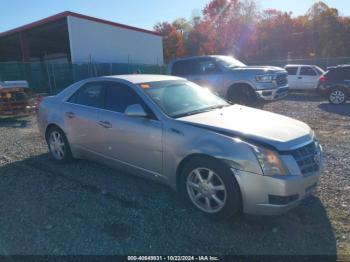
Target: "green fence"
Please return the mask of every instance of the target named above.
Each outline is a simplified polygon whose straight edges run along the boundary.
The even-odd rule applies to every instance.
[[[131,74],[137,72],[144,74],[165,74],[165,66],[134,64],[112,63],[96,63],[76,64],[47,62],[16,62],[0,63],[0,80],[4,81],[17,80],[27,80],[34,92],[54,94],[58,92],[74,82],[90,77],[114,75],[127,74]],[[266,65],[283,66],[287,64],[310,64],[317,65],[325,69],[329,66],[333,66],[341,64],[350,64],[350,57],[342,57],[340,58],[314,58],[298,59],[264,60],[260,61],[256,60],[246,61],[248,65]]]
[[[252,65],[267,65],[278,66],[283,67],[288,64],[299,64],[316,65],[324,69],[327,69],[327,67],[345,64],[350,64],[350,57],[340,57],[338,58],[308,58],[292,59],[270,60],[266,59],[266,60],[253,61],[255,60],[248,61],[247,64]]]
[[[144,74],[165,74],[165,66],[134,64],[110,63],[104,63],[92,64],[88,63],[84,64],[55,63],[45,62],[25,62],[23,63],[12,62],[8,63],[0,63],[0,81],[23,80],[27,80],[35,93],[44,93],[55,94],[69,85],[77,81],[91,77],[115,75],[136,73],[136,72]]]

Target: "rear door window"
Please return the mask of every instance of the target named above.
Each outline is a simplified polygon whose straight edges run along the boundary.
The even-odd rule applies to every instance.
[[[179,76],[194,75],[199,73],[199,69],[197,60],[195,59],[188,59],[190,60],[186,60],[174,62],[172,70],[172,75]]]
[[[317,75],[315,71],[314,72],[313,68],[309,67],[301,67],[300,74],[300,75],[305,76],[315,76]]]
[[[200,74],[216,74],[221,73],[221,70],[218,65],[214,59],[203,59],[198,61],[199,71]]]

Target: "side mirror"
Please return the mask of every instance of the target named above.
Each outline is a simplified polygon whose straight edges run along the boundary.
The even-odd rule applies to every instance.
[[[126,116],[133,117],[147,117],[148,115],[145,111],[143,107],[139,104],[133,104],[135,105],[131,105],[126,108],[124,113]]]

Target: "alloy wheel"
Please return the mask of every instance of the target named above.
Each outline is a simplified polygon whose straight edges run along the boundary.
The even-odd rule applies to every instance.
[[[224,183],[220,176],[213,171],[207,168],[196,168],[189,174],[187,178],[186,185],[187,191],[190,198],[194,205],[195,205],[201,210],[207,213],[214,213],[218,212],[224,208],[226,204],[227,196],[227,191]]]
[[[60,160],[64,159],[65,155],[65,144],[62,135],[57,131],[52,131],[49,138],[49,144],[51,152],[55,159]]]
[[[334,104],[342,104],[345,100],[345,93],[343,91],[339,90],[333,90],[335,91],[331,92],[330,97],[330,101]]]

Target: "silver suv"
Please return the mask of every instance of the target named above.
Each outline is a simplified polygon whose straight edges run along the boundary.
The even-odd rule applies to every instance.
[[[288,74],[283,68],[267,66],[247,66],[232,57],[226,56],[202,56],[200,57],[192,57],[175,60],[170,62],[168,66],[168,74],[183,77],[202,86],[210,87],[214,92],[229,101],[236,103],[252,106],[283,98],[288,95]]]

